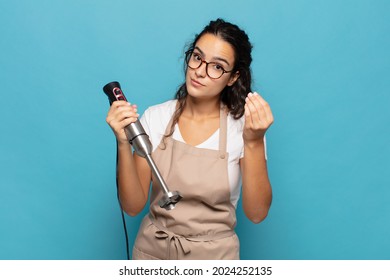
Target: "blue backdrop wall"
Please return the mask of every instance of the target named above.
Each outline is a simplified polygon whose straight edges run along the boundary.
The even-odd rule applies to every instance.
[[[184,46],[212,19],[222,17],[239,25],[248,32],[254,46],[253,57],[254,88],[271,104],[276,121],[268,133],[268,164],[275,197],[268,218],[256,226],[246,219],[239,205],[237,231],[241,241],[241,255],[243,259],[390,259],[390,206],[389,151],[390,25],[388,14],[390,2],[385,0],[337,0],[183,1],[135,1],[113,0],[107,1],[77,0],[51,1],[47,0],[25,1],[0,1],[0,81],[1,89],[0,132],[0,259],[126,259],[124,234],[115,189],[115,139],[105,120],[109,102],[102,91],[103,84],[118,79],[129,99],[143,111],[149,106],[170,99],[183,79],[182,64]],[[140,217],[126,217],[131,246],[134,241]]]

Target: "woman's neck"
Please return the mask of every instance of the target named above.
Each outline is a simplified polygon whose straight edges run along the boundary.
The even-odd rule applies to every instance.
[[[196,119],[204,119],[212,117],[217,117],[219,116],[220,108],[220,103],[219,99],[209,100],[201,100],[193,98],[192,97],[188,95],[186,98],[186,102],[182,115],[189,118]]]

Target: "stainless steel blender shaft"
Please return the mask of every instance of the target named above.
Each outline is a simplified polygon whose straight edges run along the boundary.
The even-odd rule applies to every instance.
[[[125,128],[126,134],[135,151],[139,156],[144,157],[147,161],[151,169],[153,174],[159,183],[163,193],[162,197],[159,201],[159,206],[168,210],[174,209],[176,204],[182,197],[179,192],[175,191],[171,192],[168,188],[156,165],[151,156],[152,146],[148,136],[145,132],[139,120],[136,122],[131,124]]]

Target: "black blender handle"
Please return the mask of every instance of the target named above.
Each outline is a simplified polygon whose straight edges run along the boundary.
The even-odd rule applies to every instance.
[[[124,94],[121,89],[120,83],[116,81],[114,81],[105,85],[103,88],[104,93],[108,96],[110,104],[110,105],[115,101],[124,100],[122,101],[127,101],[127,100]]]

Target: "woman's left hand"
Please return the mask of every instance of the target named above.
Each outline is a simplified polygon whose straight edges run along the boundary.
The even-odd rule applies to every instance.
[[[255,141],[262,140],[265,134],[266,130],[270,127],[274,120],[271,109],[269,105],[259,94],[255,92],[256,93],[249,93],[246,99],[245,110],[245,124],[243,134],[243,138],[245,142],[250,142]]]

